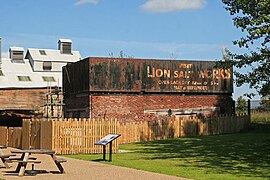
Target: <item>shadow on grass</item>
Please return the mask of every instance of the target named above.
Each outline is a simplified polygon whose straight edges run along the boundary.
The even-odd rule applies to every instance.
[[[180,160],[179,166],[188,167],[194,169],[203,169],[209,173],[226,174],[232,174],[236,176],[257,177],[266,178],[266,179],[270,178],[270,125],[258,128],[247,133],[231,134],[226,135],[191,138],[184,138],[168,140],[151,141],[149,142],[139,143],[142,147],[136,152],[138,153],[149,154],[149,156],[140,156],[147,160],[172,159],[175,161]]]

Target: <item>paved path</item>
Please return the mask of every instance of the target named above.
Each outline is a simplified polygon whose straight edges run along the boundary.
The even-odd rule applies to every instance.
[[[180,178],[166,175],[139,170],[111,165],[104,164],[96,162],[80,160],[71,158],[65,158],[68,161],[62,164],[66,172],[65,174],[57,174],[53,173],[58,170],[50,156],[46,155],[32,155],[36,157],[43,162],[40,164],[35,164],[35,170],[43,170],[47,172],[36,174],[35,176],[27,175],[27,174],[23,177],[18,177],[18,174],[14,173],[10,173],[10,171],[14,171],[17,163],[12,163],[12,167],[8,169],[4,168],[0,168],[0,179],[7,179],[5,180],[14,179],[43,179],[58,180],[63,179],[68,180],[66,179],[87,180],[85,179],[92,180],[128,180],[160,180],[158,179],[167,180],[184,180],[184,178]],[[31,164],[26,168],[31,170]]]

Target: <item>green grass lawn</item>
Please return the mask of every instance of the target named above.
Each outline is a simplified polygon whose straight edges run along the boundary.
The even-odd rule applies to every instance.
[[[181,138],[169,140],[163,140],[129,144],[119,146],[121,150],[130,150],[131,152],[113,154],[113,162],[104,162],[104,163],[144,170],[176,176],[194,179],[253,179],[270,179],[270,132],[268,128],[261,131],[253,131],[245,133],[223,135],[217,136],[211,136],[188,138]],[[102,154],[90,155],[81,154],[79,155],[68,155],[66,156],[86,160],[97,161],[102,158]]]

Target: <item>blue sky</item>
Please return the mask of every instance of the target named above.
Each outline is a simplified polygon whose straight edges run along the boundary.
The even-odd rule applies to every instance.
[[[239,51],[232,45],[232,41],[242,37],[241,31],[233,26],[232,17],[224,9],[221,0],[113,0],[8,0],[0,2],[1,11],[0,22],[0,35],[3,39],[2,46],[3,54],[7,54],[9,46],[21,46],[25,48],[45,48],[56,49],[58,38],[70,38],[73,42],[73,49],[81,51],[82,57],[97,56],[107,56],[111,53],[118,57],[120,51],[124,51],[125,54],[137,58],[150,58],[192,60],[218,60],[222,58],[222,49],[227,48],[234,51]],[[246,92],[247,87],[235,88],[234,98],[236,98]]]

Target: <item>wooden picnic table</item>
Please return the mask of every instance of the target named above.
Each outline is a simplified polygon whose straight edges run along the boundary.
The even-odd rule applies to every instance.
[[[0,158],[5,167],[5,168],[9,168],[11,166],[8,165],[9,159],[10,156],[14,156],[11,154],[4,154],[2,150],[3,149],[7,149],[7,146],[0,145]]]
[[[0,149],[6,149],[8,147],[6,146],[0,145]]]
[[[66,162],[66,160],[62,158],[57,158],[54,150],[38,149],[30,149],[28,150],[14,150],[10,152],[15,153],[17,153],[22,154],[21,158],[18,160],[18,164],[16,170],[17,173],[20,173],[17,175],[22,176],[24,176],[26,167],[28,163],[40,163],[40,161],[32,160],[31,161],[30,155],[33,154],[41,154],[50,155],[52,159],[58,168],[60,172],[60,173],[64,173],[64,170],[61,164],[62,162]]]

